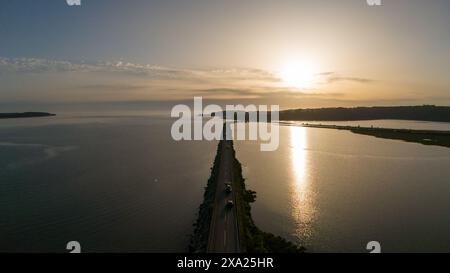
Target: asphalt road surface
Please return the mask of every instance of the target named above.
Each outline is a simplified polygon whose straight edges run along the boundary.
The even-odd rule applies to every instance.
[[[239,253],[240,251],[237,214],[235,206],[231,207],[227,207],[228,200],[233,200],[235,205],[235,199],[234,190],[230,193],[226,193],[226,184],[232,182],[232,166],[233,158],[231,145],[232,141],[226,141],[222,140],[225,145],[222,145],[222,152],[219,170],[214,209],[211,222],[207,252],[214,253]]]

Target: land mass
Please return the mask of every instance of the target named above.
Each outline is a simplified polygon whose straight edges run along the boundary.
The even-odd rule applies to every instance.
[[[366,107],[344,108],[328,108],[306,109],[296,109],[280,111],[279,116],[279,120],[304,121],[342,121],[365,120],[376,120],[385,119],[408,120],[427,121],[444,122],[450,122],[450,107],[446,106],[423,105],[421,106],[402,106],[380,107]]]
[[[41,117],[55,116],[55,114],[48,113],[44,112],[25,112],[21,113],[0,113],[0,119],[22,118],[26,118]]]
[[[329,129],[346,130],[350,131],[353,133],[372,136],[379,138],[399,140],[410,142],[418,143],[426,145],[430,145],[441,146],[450,148],[450,131],[421,130],[401,129],[380,128],[376,127],[345,126],[331,125],[308,124],[303,123],[302,127],[308,127]]]
[[[450,122],[450,106],[445,106],[423,105],[421,106],[393,106],[385,107],[381,106],[373,107],[335,108],[324,108],[296,109],[284,110],[279,112],[279,121],[345,121],[368,120],[383,120],[381,119],[426,121],[439,122]],[[271,120],[270,114],[264,112],[230,111],[229,115],[234,117],[234,120],[241,121],[249,121],[251,120],[260,121],[261,116],[267,117],[267,121]],[[226,118],[227,111],[220,112]],[[211,116],[215,116],[219,113],[212,113]]]

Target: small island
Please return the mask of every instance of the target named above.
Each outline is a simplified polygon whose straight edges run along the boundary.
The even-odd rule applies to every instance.
[[[44,117],[55,116],[55,114],[48,113],[44,112],[24,112],[22,113],[0,113],[0,119],[4,119],[21,118],[25,118]]]

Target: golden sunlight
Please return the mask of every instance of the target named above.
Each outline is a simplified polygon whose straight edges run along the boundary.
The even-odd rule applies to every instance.
[[[290,130],[290,138],[292,150],[291,154],[292,166],[294,177],[292,184],[292,215],[296,222],[297,226],[296,233],[302,238],[306,238],[310,237],[312,232],[311,227],[311,223],[314,219],[315,215],[314,198],[314,194],[311,188],[309,176],[308,172],[310,168],[309,164],[307,147],[308,143],[306,128],[293,126],[289,128]]]
[[[318,71],[317,65],[311,62],[293,61],[289,61],[284,65],[279,73],[279,76],[286,86],[291,87],[302,89],[306,89],[314,87],[316,80],[316,75]]]

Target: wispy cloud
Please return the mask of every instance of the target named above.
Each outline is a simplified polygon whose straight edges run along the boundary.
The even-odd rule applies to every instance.
[[[151,75],[160,76],[169,76],[173,77],[178,75],[189,74],[188,70],[175,69],[152,65],[146,64],[148,65],[136,64],[122,61],[89,63],[85,62],[76,62],[57,60],[53,60],[33,58],[0,58],[0,70],[6,72],[29,73],[61,72],[120,72],[151,76]]]
[[[59,60],[52,60],[33,58],[6,58],[0,57],[0,71],[4,72],[27,73],[64,72],[80,72],[84,73],[97,72],[126,73],[157,78],[180,79],[211,79],[226,78],[230,80],[255,80],[278,81],[270,72],[258,69],[236,68],[191,69],[175,68],[146,64],[138,64],[129,62],[119,61],[98,62],[94,63],[65,61]]]
[[[265,98],[290,98],[313,97],[339,97],[344,96],[344,93],[331,92],[315,92],[310,90],[307,92],[303,92],[296,89],[288,88],[282,88],[263,87],[259,88],[241,88],[243,89],[235,88],[215,88],[199,90],[191,90],[195,95],[202,96],[225,96],[230,95],[242,97]]]
[[[79,89],[98,90],[139,90],[148,88],[150,86],[143,85],[123,84],[117,83],[119,84],[98,84],[78,85],[71,88],[75,89]]]
[[[226,100],[231,99],[248,99],[277,101],[282,100],[286,101],[310,98],[317,99],[336,99],[345,97],[344,92],[326,89],[334,83],[346,81],[368,84],[375,81],[371,79],[341,75],[335,72],[323,72],[316,75],[318,83],[316,87],[307,90],[288,86],[279,78],[275,72],[259,69],[249,68],[215,68],[193,69],[177,68],[146,64],[139,64],[122,61],[123,60],[91,63],[31,58],[0,58],[0,74],[10,73],[16,81],[10,79],[8,89],[17,91],[18,82],[26,82],[25,88],[29,89],[21,93],[28,98],[33,98],[56,100],[84,100],[109,101],[132,100],[175,100],[192,98],[194,96],[202,96],[206,99]],[[10,92],[2,95],[7,98],[14,98],[14,94]],[[2,82],[2,87],[8,83]]]
[[[337,73],[333,72],[327,72],[323,73],[318,74],[325,78],[325,82],[330,84],[333,83],[346,81],[344,82],[354,82],[358,83],[367,84],[376,82],[376,80],[367,78],[357,77],[338,75]]]

